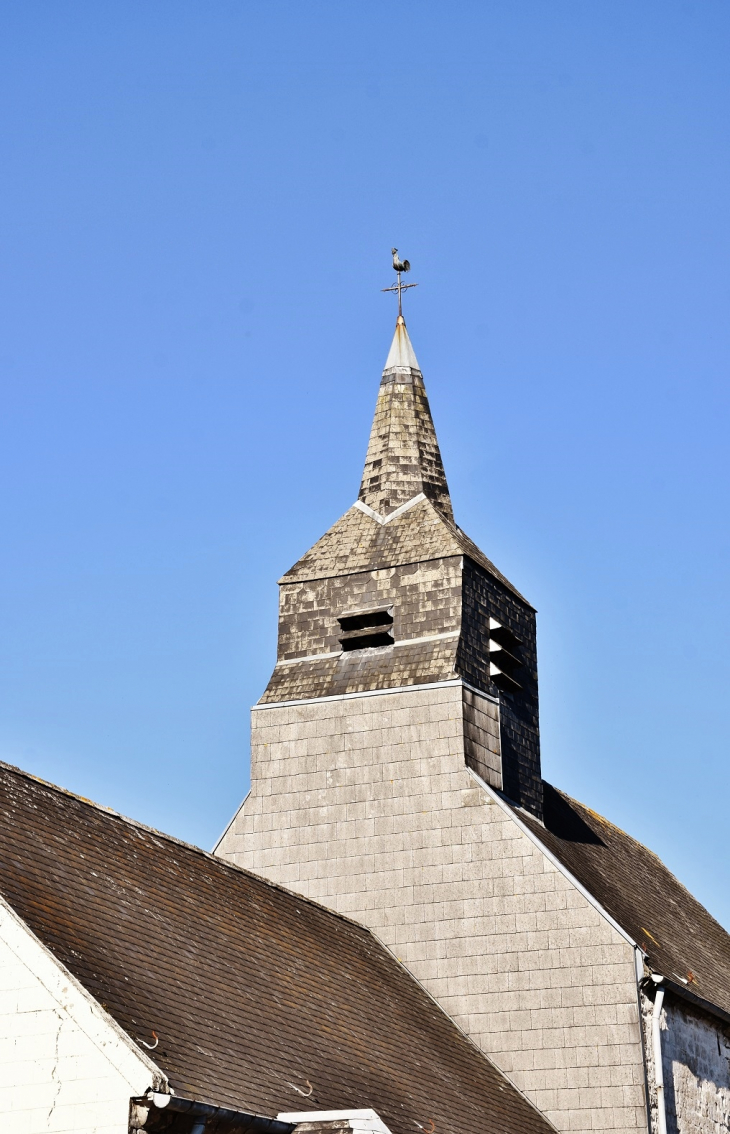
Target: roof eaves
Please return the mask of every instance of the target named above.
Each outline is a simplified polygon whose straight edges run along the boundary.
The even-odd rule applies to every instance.
[[[720,1020],[726,1025],[730,1025],[730,1013],[718,1006],[692,992],[686,987],[664,976],[661,983],[668,991],[706,1013]]]
[[[183,1114],[206,1121],[216,1122],[216,1129],[232,1127],[247,1134],[293,1134],[296,1123],[284,1119],[268,1117],[246,1112],[235,1111],[215,1105],[160,1092],[148,1092],[147,1095],[134,1098],[132,1102],[142,1113],[145,1128],[154,1131],[155,1127],[154,1118],[160,1113],[166,1118],[169,1113]],[[147,1127],[149,1111],[152,1111],[153,1122]]]
[[[365,567],[359,567],[352,571],[337,571],[330,574],[302,575],[292,579],[285,576],[278,580],[278,585],[290,585],[334,578],[344,578],[351,574],[363,574],[371,571],[393,567],[401,567],[432,562],[444,561],[463,558],[465,553],[459,548],[447,554],[432,555],[416,558],[407,558],[395,560],[391,558],[383,561],[380,567],[376,564]]]

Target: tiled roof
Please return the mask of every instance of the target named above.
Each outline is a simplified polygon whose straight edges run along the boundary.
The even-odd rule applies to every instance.
[[[544,787],[544,826],[526,812],[520,812],[520,817],[540,840],[646,952],[650,968],[726,1012],[730,1012],[730,936],[709,913],[671,873],[655,854],[607,820],[546,783]]]
[[[204,852],[124,818],[3,764],[0,768],[0,892],[31,929],[138,1044],[160,1037],[153,1056],[178,1094],[232,1109],[269,1115],[305,1109],[320,1111],[373,1108],[395,1134],[414,1134],[419,1128],[455,1134],[545,1134],[553,1128],[465,1037],[376,938],[360,926]],[[155,790],[150,782],[139,791]]]

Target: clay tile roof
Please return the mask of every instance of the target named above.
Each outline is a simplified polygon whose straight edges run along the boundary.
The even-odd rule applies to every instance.
[[[649,967],[695,996],[730,1013],[730,935],[671,873],[656,855],[636,840],[587,807],[544,783],[544,826],[527,813],[520,810],[520,818],[647,954]]]
[[[414,1134],[420,1127],[455,1134],[545,1134],[553,1128],[456,1027],[390,953],[365,928],[232,865],[0,763],[0,892],[36,935],[104,1007],[136,1043],[160,1037],[153,1056],[178,1095],[237,1110],[267,1115],[302,1110],[374,1109],[395,1134]]]

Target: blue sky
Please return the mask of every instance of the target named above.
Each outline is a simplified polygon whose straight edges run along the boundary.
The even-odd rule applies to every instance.
[[[728,391],[730,279],[730,9],[726,3],[628,2],[338,3],[26,1],[0,4],[0,484],[0,757],[184,838],[210,847],[247,789],[248,710],[266,684],[275,656],[276,580],[354,500],[394,313],[388,252],[393,243],[411,260],[419,288],[407,296],[407,324],[425,375],[458,522],[538,608],[544,775],[649,844],[725,925],[730,925],[727,859],[728,741]]]

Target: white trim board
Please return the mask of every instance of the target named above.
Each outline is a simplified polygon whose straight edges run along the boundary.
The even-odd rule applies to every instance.
[[[385,517],[360,500],[356,500],[353,506],[357,508],[379,524],[384,525],[389,523],[426,498],[425,494],[421,492],[390,513]]]
[[[324,1123],[345,1120],[349,1121],[350,1129],[356,1134],[391,1134],[390,1130],[375,1111],[371,1109],[355,1110],[295,1112],[284,1112],[277,1115],[279,1121],[301,1124],[306,1123]]]
[[[277,702],[259,703],[251,707],[251,712],[274,708],[302,706],[330,702],[385,695],[454,687],[459,686],[467,689],[488,701],[495,704],[499,704],[498,698],[491,696],[458,678],[445,681],[372,690],[368,690],[316,698],[281,701]]]

